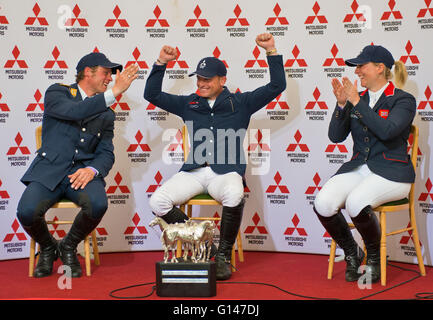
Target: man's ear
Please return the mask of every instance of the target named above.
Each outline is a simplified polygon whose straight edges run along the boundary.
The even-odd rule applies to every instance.
[[[219,81],[220,81],[221,86],[224,86],[227,80],[227,77],[225,76],[221,76]]]

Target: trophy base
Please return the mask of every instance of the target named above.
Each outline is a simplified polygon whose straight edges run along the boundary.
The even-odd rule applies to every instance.
[[[211,261],[204,263],[194,263],[187,261],[186,262],[172,263],[156,262],[156,292],[158,296],[165,297],[211,297],[216,295],[216,269],[215,262]]]

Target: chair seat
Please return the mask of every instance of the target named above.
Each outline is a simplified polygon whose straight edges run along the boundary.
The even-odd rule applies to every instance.
[[[405,204],[409,204],[409,199],[407,198],[403,198],[405,199],[395,200],[397,201],[392,201],[385,203],[381,205],[380,206],[380,207],[393,206],[401,205]]]
[[[219,205],[220,203],[214,199],[208,194],[207,193],[203,193],[195,196],[187,201],[185,204],[188,205]]]

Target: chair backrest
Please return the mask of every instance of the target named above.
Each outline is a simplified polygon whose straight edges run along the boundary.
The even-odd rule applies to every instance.
[[[415,171],[416,173],[417,165],[417,161],[419,145],[418,144],[419,132],[419,128],[415,125],[412,124],[411,127],[410,133],[412,136],[412,148],[410,156],[411,156],[411,161]],[[409,199],[413,204],[414,196],[415,183],[412,183],[411,188],[409,195]]]
[[[38,126],[35,131],[36,144],[36,148],[37,150],[41,147],[42,143],[42,126]]]
[[[186,161],[188,157],[189,151],[189,146],[188,133],[188,129],[186,125],[184,125],[182,129],[182,141],[183,141],[182,145],[184,153],[184,161]]]

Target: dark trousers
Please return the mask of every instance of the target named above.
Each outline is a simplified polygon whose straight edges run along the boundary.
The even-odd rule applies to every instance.
[[[44,215],[52,205],[64,198],[68,199],[80,206],[83,213],[92,219],[99,220],[103,217],[108,207],[108,202],[104,183],[102,179],[94,179],[88,183],[84,189],[72,189],[67,175],[56,189],[52,191],[37,182],[31,182],[24,191],[18,204],[17,213],[17,218],[23,226],[30,227],[38,219],[45,216]]]

